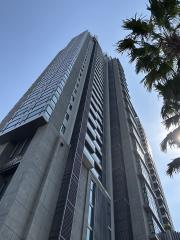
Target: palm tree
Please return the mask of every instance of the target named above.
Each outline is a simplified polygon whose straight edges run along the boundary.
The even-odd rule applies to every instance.
[[[180,157],[178,158],[176,158],[169,163],[168,166],[167,173],[168,175],[172,176],[172,174],[180,171]]]
[[[180,12],[179,1],[175,0],[149,0],[149,5],[147,9],[150,11],[151,15],[149,19],[144,18],[135,16],[134,18],[128,19],[123,22],[123,28],[131,32],[124,38],[117,43],[117,50],[121,53],[126,51],[127,52],[131,62],[136,62],[136,73],[142,72],[146,75],[142,81],[143,81],[148,90],[150,90],[154,87],[156,90],[156,83],[163,83],[174,76],[174,78],[179,71],[180,67],[180,26],[179,22]]]
[[[161,143],[161,149],[164,151],[168,150],[167,149],[168,144],[171,147],[175,146],[180,147],[180,126],[178,127],[171,132],[167,134],[167,136],[165,138]],[[178,157],[172,160],[171,161],[168,165],[167,174],[170,176],[172,176],[172,174],[180,171],[180,157]]]
[[[135,62],[136,73],[143,72],[145,77],[142,80],[145,86],[150,92],[153,88],[163,98],[163,104],[161,113],[165,127],[168,129],[173,126],[177,128],[168,134],[161,144],[162,150],[166,150],[168,145],[172,147],[175,145],[180,147],[180,145],[177,139],[177,133],[180,134],[179,130],[180,126],[180,23],[180,4],[179,0],[149,0],[149,4],[147,10],[151,13],[149,18],[135,16],[134,18],[126,19],[123,23],[123,28],[131,32],[128,35],[117,43],[117,51],[121,53],[127,52],[131,62]],[[170,175],[180,168],[179,158],[175,158],[172,162],[168,164],[168,168],[167,173]]]
[[[167,151],[168,146],[172,147],[176,147],[180,148],[180,97],[178,94],[176,97],[176,93],[178,93],[178,88],[180,88],[179,84],[178,83],[171,86],[171,81],[170,81],[166,84],[169,84],[169,88],[165,88],[165,86],[160,86],[158,90],[162,93],[163,92],[164,98],[164,102],[161,111],[162,118],[164,119],[163,123],[168,131],[171,127],[175,128],[175,129],[167,134],[167,135],[161,143],[161,147],[162,151]],[[180,171],[180,157],[179,157],[172,160],[171,161],[168,165],[167,174],[171,176],[172,176],[173,173],[178,172]],[[165,90],[167,93],[164,92]],[[166,90],[169,89],[169,91]]]

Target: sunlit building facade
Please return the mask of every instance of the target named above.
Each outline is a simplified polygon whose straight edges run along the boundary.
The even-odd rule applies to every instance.
[[[23,240],[82,240],[141,240],[160,239],[161,233],[173,226],[161,185],[143,128],[131,102],[123,70],[119,60],[109,57],[103,53],[97,39],[87,31],[75,37],[70,42],[54,59],[3,120],[0,127],[0,239]]]

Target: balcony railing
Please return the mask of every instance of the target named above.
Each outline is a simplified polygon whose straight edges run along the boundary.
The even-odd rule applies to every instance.
[[[3,163],[0,167],[0,171],[2,171],[6,169],[10,168],[18,164],[19,164],[20,160],[21,162],[22,156],[23,155],[18,155],[20,156],[16,156],[16,157],[11,159],[11,160],[8,161]]]

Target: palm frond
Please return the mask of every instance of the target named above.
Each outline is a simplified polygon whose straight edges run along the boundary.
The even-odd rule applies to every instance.
[[[149,0],[149,7],[148,5],[147,10],[149,10],[151,12],[152,16],[156,21],[159,25],[164,25],[164,19],[165,11],[163,2],[158,0]]]
[[[163,51],[164,49],[165,55],[166,53],[169,59],[171,58],[175,58],[174,57],[180,58],[180,37],[178,33],[173,32],[173,33],[166,36],[164,40]]]
[[[134,40],[131,38],[126,38],[123,40],[118,41],[117,46],[117,51],[121,53],[122,52],[126,51],[127,50],[132,50],[134,48],[135,44],[135,40]]]
[[[130,33],[137,36],[146,36],[152,32],[153,26],[153,25],[146,20],[144,20],[141,18],[140,17],[138,18],[135,16],[134,18],[128,19],[124,21],[123,22],[123,27],[125,30],[129,30],[133,32]]]
[[[180,5],[179,0],[163,0],[165,9],[166,11],[166,13],[170,19],[171,18],[177,16],[179,13],[179,9]]]
[[[179,138],[180,134],[180,126],[178,127],[174,130],[167,134],[167,135],[161,143],[161,147],[162,151],[166,152],[167,150],[168,144],[171,147],[175,146],[180,147],[180,142]]]
[[[179,157],[177,158],[176,158],[169,163],[168,166],[167,173],[171,178],[174,172],[175,173],[176,173],[180,171],[180,157]]]
[[[146,49],[143,47],[138,47],[140,48],[135,48],[131,50],[130,57],[130,62],[132,62],[136,60],[139,61],[137,60],[141,59],[146,56]],[[141,70],[143,70],[141,69],[138,71],[136,72],[139,72]],[[142,63],[144,66],[143,62],[142,60]]]
[[[178,16],[179,10],[179,4],[178,0],[149,0],[149,5],[147,8],[151,13],[151,17],[157,24],[158,25],[164,27],[168,30],[172,30],[173,28],[170,20]]]
[[[170,127],[179,125],[180,121],[180,114],[176,114],[173,116],[169,117],[163,121],[163,123],[168,130]]]
[[[166,77],[167,74],[173,71],[172,68],[172,67],[169,62],[165,61],[163,62],[159,65],[159,74],[163,75],[161,76],[164,77],[162,76]]]
[[[148,55],[155,56],[159,56],[160,49],[159,48],[156,44],[151,44],[148,42],[143,42],[143,45],[146,49],[146,53],[147,51]]]
[[[178,103],[176,102],[180,101],[180,75],[179,73],[175,74],[173,73],[168,79],[168,80],[163,82],[163,83],[158,82],[156,86],[156,90],[158,91],[159,95],[161,95],[163,97],[164,101],[168,101],[166,100],[172,101],[172,103]]]
[[[143,79],[142,82],[143,82],[145,87],[146,87],[148,91],[151,91],[156,81],[160,79],[161,77],[159,73],[156,69],[152,69]]]
[[[165,119],[169,117],[170,114],[171,116],[174,112],[174,108],[171,106],[173,105],[171,105],[166,102],[165,101],[161,109],[161,115],[163,119]]]
[[[155,57],[149,54],[145,54],[147,55],[137,57],[136,62],[136,73],[139,73],[141,71],[147,73],[152,72],[150,71],[154,71],[159,68],[157,67],[160,65],[161,59],[159,57]]]
[[[180,103],[179,101],[175,101],[172,99],[168,100],[170,99],[166,100],[165,101],[164,99],[163,104],[161,111],[161,115],[163,119],[166,119],[177,114],[179,115],[180,113]]]

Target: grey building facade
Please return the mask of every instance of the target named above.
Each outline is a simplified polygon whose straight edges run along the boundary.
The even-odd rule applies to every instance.
[[[174,229],[165,198],[145,134],[139,119],[131,103],[123,70],[119,60],[104,55],[96,38],[86,31],[71,40],[69,44],[59,53],[8,114],[1,123],[0,128],[0,239],[13,240],[102,240],[140,240],[159,239],[167,228]]]

